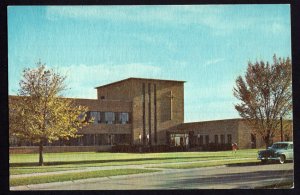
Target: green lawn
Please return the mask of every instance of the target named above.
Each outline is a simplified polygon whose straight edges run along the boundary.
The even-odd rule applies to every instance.
[[[70,162],[74,163],[82,161],[97,162],[97,161],[106,162],[111,162],[115,161],[145,159],[143,160],[160,159],[169,159],[174,158],[172,159],[189,158],[195,158],[203,157],[201,158],[212,157],[230,157],[234,156],[239,157],[256,157],[258,149],[249,149],[245,150],[240,150],[234,155],[232,151],[210,152],[180,152],[158,153],[124,153],[94,152],[80,152],[58,153],[44,153],[44,162],[60,163],[61,164],[65,162]],[[19,163],[37,163],[38,159],[38,154],[10,154],[10,164]]]
[[[88,152],[58,153],[46,153],[44,156],[45,166],[41,167],[37,166],[38,154],[14,154],[10,155],[10,172],[12,175],[30,173],[49,172],[63,170],[77,169],[87,167],[97,167],[106,166],[127,165],[150,164],[159,164],[173,162],[198,162],[210,160],[223,160],[235,158],[256,158],[257,153],[257,149],[252,149],[248,150],[239,150],[235,155],[231,151],[215,152],[183,152],[161,153],[106,153]]]
[[[181,152],[159,153],[132,153],[84,152],[62,153],[46,153],[44,156],[45,166],[37,166],[38,160],[38,154],[10,154],[10,174],[14,175],[30,173],[38,173],[59,171],[81,169],[88,167],[99,167],[108,166],[127,165],[150,164],[157,168],[173,168],[178,169],[195,168],[211,166],[226,165],[242,163],[254,163],[258,162],[256,159],[258,149],[248,149],[246,150],[239,150],[235,155],[232,151],[212,152]],[[36,175],[28,176],[21,178],[10,178],[10,185],[13,186],[33,184],[76,180],[81,179],[102,177],[118,175],[122,175],[153,172],[158,170],[140,169],[123,169],[117,168],[110,170],[102,170],[94,171],[88,170],[78,173],[65,173],[42,175],[38,176]],[[172,163],[174,162],[183,162],[180,164],[165,164],[168,163]]]
[[[23,178],[11,178],[10,181],[10,186],[17,186],[33,184],[47,183],[54,182],[72,181],[81,179],[94,178],[106,177],[110,176],[123,175],[135,174],[144,173],[157,172],[158,170],[137,169],[116,169],[112,170],[106,170],[94,171],[75,173],[62,174],[47,176],[48,175],[42,176],[34,176]]]
[[[81,168],[72,167],[74,168],[52,166],[41,166],[43,167],[37,166],[29,166],[25,167],[11,167],[10,170],[10,174],[12,175],[27,174],[36,173],[53,172],[59,171],[76,170]]]

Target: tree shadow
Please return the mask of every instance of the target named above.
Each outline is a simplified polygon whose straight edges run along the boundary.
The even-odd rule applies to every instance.
[[[226,164],[227,167],[236,167],[251,166],[263,166],[273,164],[279,164],[278,162],[274,161],[270,161],[266,163],[263,163],[259,161],[260,162],[246,162],[238,163]],[[288,163],[292,163],[292,161],[287,161],[289,162],[285,162]]]

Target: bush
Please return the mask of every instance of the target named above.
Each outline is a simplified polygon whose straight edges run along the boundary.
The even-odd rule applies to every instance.
[[[188,151],[189,149],[184,146],[179,146],[159,145],[147,146],[139,145],[114,145],[116,146],[112,146],[112,152],[117,152],[136,153],[141,152],[145,153],[152,152],[179,152]],[[231,144],[222,144],[208,143],[210,144],[203,145],[201,151],[220,151],[231,150]]]
[[[139,146],[135,145],[113,145],[111,151],[114,152],[137,152],[139,151],[137,147]]]
[[[166,145],[156,145],[152,146],[134,145],[114,145],[116,146],[112,146],[112,152],[126,152],[131,153],[144,152],[142,153],[149,152],[168,152],[172,151],[170,146]]]
[[[230,150],[232,149],[231,144],[222,144],[210,143],[206,145],[203,145],[203,150],[206,151],[223,151]]]

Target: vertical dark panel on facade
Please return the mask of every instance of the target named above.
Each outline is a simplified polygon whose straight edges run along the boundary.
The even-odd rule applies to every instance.
[[[149,123],[149,145],[151,145],[151,137],[152,139],[151,132],[151,83],[148,83],[148,92],[149,100],[148,107],[149,115],[148,113]]]
[[[157,143],[157,104],[156,89],[156,84],[154,84],[154,141],[156,145]]]
[[[145,83],[143,83],[142,86],[143,100],[143,133],[142,140],[143,138],[143,143],[144,145],[146,141],[146,137],[145,122],[146,118],[145,117],[145,102],[146,104],[145,99]]]

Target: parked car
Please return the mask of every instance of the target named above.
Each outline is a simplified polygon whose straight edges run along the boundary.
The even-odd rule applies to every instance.
[[[266,150],[258,151],[258,160],[261,160],[262,163],[266,163],[269,161],[277,161],[281,164],[282,164],[288,160],[293,160],[294,155],[293,150],[293,142],[276,142],[270,147]]]

